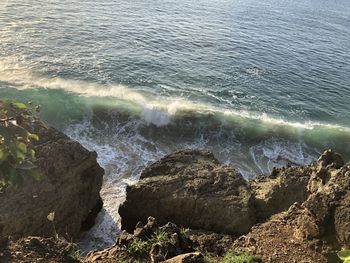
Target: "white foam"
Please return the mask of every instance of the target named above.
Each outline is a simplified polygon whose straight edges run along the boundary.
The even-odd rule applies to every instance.
[[[274,167],[281,167],[285,166],[289,163],[296,165],[308,165],[316,160],[316,156],[320,154],[314,150],[309,149],[304,143],[300,142],[291,142],[286,140],[273,138],[270,138],[254,146],[250,147],[249,152],[253,161],[255,165],[260,171],[261,174],[267,174],[271,172]]]
[[[264,113],[257,113],[246,111],[238,111],[230,109],[223,109],[208,104],[191,101],[181,98],[169,98],[153,97],[142,94],[127,87],[122,85],[106,85],[76,80],[71,80],[54,77],[50,78],[36,74],[17,63],[9,63],[0,60],[0,81],[10,83],[17,89],[35,89],[39,88],[50,89],[59,89],[82,96],[91,97],[101,97],[114,98],[118,100],[123,100],[138,105],[141,109],[141,115],[148,123],[152,123],[158,126],[163,126],[169,124],[171,117],[180,112],[184,112],[188,111],[197,112],[219,114],[229,117],[236,117],[260,121],[268,125],[281,126],[287,126],[299,129],[313,129],[317,127],[333,129],[350,132],[350,127],[316,122],[295,122],[269,116]]]

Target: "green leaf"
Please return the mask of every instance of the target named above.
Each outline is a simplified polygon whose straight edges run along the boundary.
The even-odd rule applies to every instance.
[[[29,134],[28,138],[34,140],[38,141],[39,140],[39,136],[36,134],[31,134],[33,133]]]
[[[21,160],[24,160],[25,159],[25,155],[22,151],[18,150],[16,152],[16,157]]]
[[[35,158],[35,152],[36,154],[35,150],[31,149],[30,150],[30,154],[32,158]]]
[[[25,143],[21,142],[20,142],[18,143],[17,144],[17,149],[21,151],[23,153],[27,153],[27,145]]]
[[[350,250],[341,250],[343,251],[339,251],[337,254],[340,259],[344,261],[350,261]]]
[[[11,104],[15,107],[15,108],[23,110],[23,109],[27,109],[27,106],[25,104],[17,102],[15,102]]]

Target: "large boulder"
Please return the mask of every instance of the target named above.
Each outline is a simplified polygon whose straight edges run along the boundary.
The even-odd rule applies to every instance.
[[[30,235],[45,236],[52,236],[57,233],[60,236],[67,236],[69,239],[77,237],[80,230],[89,228],[93,223],[94,218],[102,207],[102,202],[99,193],[102,184],[103,170],[96,161],[96,153],[88,151],[75,141],[53,128],[42,129],[38,132],[41,139],[35,147],[38,166],[42,177],[38,181],[27,178],[21,187],[9,186],[0,193],[0,237],[11,236],[16,238]],[[55,214],[53,222],[48,221],[47,217],[52,211]]]
[[[128,186],[126,200],[119,210],[122,220],[122,229],[131,232],[138,221],[146,222],[149,216],[154,216],[161,225],[171,221],[180,226],[211,231],[238,235],[247,232],[255,222],[255,215],[253,205],[253,197],[251,191],[246,182],[239,172],[232,168],[220,163],[210,152],[197,150],[182,150],[169,155],[146,168],[142,173],[139,181],[136,185]]]

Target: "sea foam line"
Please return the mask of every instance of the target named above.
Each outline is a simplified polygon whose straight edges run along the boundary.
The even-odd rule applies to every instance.
[[[195,112],[207,114],[221,114],[227,117],[239,117],[252,120],[257,120],[270,125],[279,126],[290,126],[299,129],[313,129],[319,127],[323,128],[334,129],[345,132],[350,132],[350,127],[316,122],[293,122],[278,118],[271,117],[264,113],[262,114],[246,111],[239,111],[228,109],[222,109],[211,105],[189,101],[183,98],[174,98],[170,99],[164,98],[150,98],[123,85],[105,85],[96,83],[92,83],[78,80],[70,80],[57,77],[50,78],[36,74],[29,70],[17,66],[10,68],[4,63],[0,63],[0,81],[12,84],[14,88],[19,90],[44,88],[45,89],[59,89],[82,96],[91,97],[107,97],[134,103],[142,108],[142,116],[147,122],[152,123],[158,126],[163,126],[169,124],[172,116],[180,112]]]

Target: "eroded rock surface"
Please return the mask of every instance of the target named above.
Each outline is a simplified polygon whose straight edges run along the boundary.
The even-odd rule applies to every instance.
[[[301,203],[306,200],[309,194],[307,187],[312,171],[312,167],[290,167],[288,168],[275,168],[270,176],[260,176],[250,182],[251,188],[255,195],[255,205],[257,218],[259,222],[263,222],[271,216],[287,209],[294,203],[297,202]]]
[[[325,152],[313,166],[307,186],[309,196],[302,204],[294,203],[287,211],[276,215],[266,222],[261,225],[254,226],[250,232],[235,241],[234,249],[248,249],[261,256],[266,261],[272,260],[272,262],[338,262],[335,253],[343,247],[350,247],[349,231],[350,217],[350,163],[346,165],[339,155],[329,150]]]
[[[164,224],[170,221],[180,226],[217,232],[219,233],[240,234],[247,232],[255,222],[255,214],[253,208],[253,197],[251,191],[246,182],[238,171],[221,163],[210,153],[206,151],[182,150],[165,157],[144,170],[138,183],[127,188],[127,198],[125,203],[120,207],[119,212],[122,218],[122,228],[130,232],[138,221],[146,222],[148,216],[156,217],[160,224]]]
[[[15,187],[9,186],[0,193],[0,237],[11,236],[16,238],[31,235],[51,237],[55,235],[52,222],[48,222],[47,215],[52,212],[55,212],[54,223],[56,231],[59,236],[64,236],[70,239],[76,237],[81,229],[86,229],[92,226],[94,218],[102,206],[102,202],[99,193],[102,184],[103,170],[96,161],[96,153],[88,151],[77,142],[72,140],[68,137],[55,129],[49,128],[48,130],[44,129],[39,132],[40,140],[35,147],[37,160],[41,174],[41,178],[38,182],[28,178],[22,186]]]

